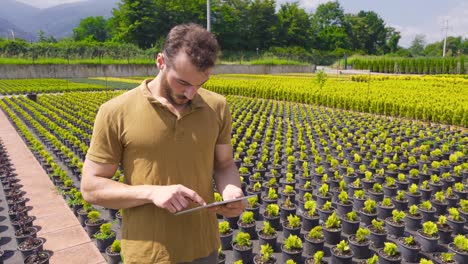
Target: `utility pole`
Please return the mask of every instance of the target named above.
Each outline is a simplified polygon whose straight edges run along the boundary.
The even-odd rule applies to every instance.
[[[448,26],[448,20],[446,20],[445,33],[444,43],[443,48],[443,58],[445,57],[446,51],[446,42],[447,38]]]
[[[15,41],[15,35],[13,29],[10,30],[12,34],[13,41]]]
[[[210,0],[207,0],[207,31],[209,31],[210,33],[211,29],[211,21],[210,17],[211,15]]]

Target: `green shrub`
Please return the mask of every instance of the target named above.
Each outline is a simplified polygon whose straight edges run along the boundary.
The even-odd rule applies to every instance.
[[[241,219],[242,223],[249,224],[251,224],[255,222],[254,215],[254,213],[250,211],[245,211],[242,215]]]
[[[360,227],[359,228],[356,233],[356,239],[359,243],[363,243],[363,242],[367,241],[370,234],[370,233],[369,229]]]
[[[406,214],[402,211],[394,210],[392,211],[393,221],[396,223],[402,223],[404,218],[406,217]]]
[[[423,233],[430,237],[437,233],[438,229],[436,224],[431,221],[426,221],[428,222],[423,223]]]
[[[117,239],[115,240],[114,241],[111,246],[111,252],[118,253],[120,253],[121,249],[121,241]]]
[[[301,226],[301,222],[300,218],[296,215],[294,215],[290,214],[287,218],[288,224],[289,222],[289,227],[294,228],[296,228]]]
[[[252,242],[250,240],[250,234],[241,231],[239,232],[238,232],[235,238],[235,241],[237,245],[245,247],[250,247],[252,246]]]
[[[384,248],[384,252],[389,256],[395,256],[397,253],[397,245],[391,242],[385,242],[384,245],[385,245]]]
[[[348,244],[345,240],[341,240],[336,246],[337,249],[343,254],[344,254],[350,251],[350,249]]]
[[[333,212],[328,218],[325,223],[326,228],[328,229],[332,229],[339,228],[341,227],[341,223],[339,219],[336,214],[336,212]]]
[[[324,256],[324,252],[322,251],[317,251],[313,256],[313,264],[321,264],[322,262],[322,260]]]
[[[225,221],[221,221],[223,222],[219,222],[219,230],[220,234],[227,234],[232,232],[232,228],[231,230],[229,222]]]
[[[301,239],[298,236],[294,235],[290,235],[284,242],[284,247],[288,250],[302,249],[302,243]]]
[[[113,237],[115,237],[116,233],[111,230],[112,223],[105,223],[100,226],[100,231],[93,235],[94,238],[98,240],[104,240]]]
[[[264,221],[263,223],[264,223],[262,230],[264,234],[269,235],[273,235],[277,232],[275,230],[268,221]]]
[[[273,253],[273,249],[268,243],[264,245],[261,245],[261,253],[260,251],[261,258],[263,261],[267,261],[272,257]]]
[[[323,235],[322,226],[318,225],[311,229],[308,234],[309,236],[310,237],[315,239],[318,240],[322,239],[324,237]]]
[[[454,245],[460,250],[458,251],[468,252],[468,239],[463,235],[457,235],[454,239]]]
[[[266,209],[267,213],[268,216],[275,217],[279,215],[279,206],[276,204],[269,204]]]

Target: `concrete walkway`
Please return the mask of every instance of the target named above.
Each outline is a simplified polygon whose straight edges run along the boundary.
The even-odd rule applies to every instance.
[[[44,245],[45,250],[53,251],[53,255],[49,262],[52,264],[89,264],[106,263],[104,258],[79,222],[62,197],[56,191],[55,187],[43,169],[20,137],[3,112],[0,109],[0,135],[12,161],[21,184],[23,185],[22,190],[26,192],[26,197],[30,199],[26,205],[34,207],[29,214],[37,217],[33,225],[42,227],[37,236],[47,239]]]

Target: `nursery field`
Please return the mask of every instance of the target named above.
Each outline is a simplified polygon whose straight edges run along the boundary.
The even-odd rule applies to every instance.
[[[454,77],[376,76],[325,77],[321,79],[309,75],[277,76],[247,75],[214,75],[204,87],[226,95],[232,115],[232,144],[245,194],[256,194],[240,217],[224,219],[218,216],[222,246],[219,252],[220,263],[232,263],[241,259],[246,263],[265,263],[270,255],[278,263],[419,263],[428,260],[438,263],[462,263],[468,256],[467,220],[468,214],[468,79]],[[84,201],[78,188],[84,157],[90,141],[96,111],[102,103],[138,85],[143,78],[91,78],[68,80],[0,80],[0,93],[7,96],[0,97],[0,108],[6,114],[91,237],[97,231],[88,222],[107,223],[95,239],[102,254],[115,238],[120,239],[120,219],[125,212],[92,206]],[[2,182],[10,176],[8,170],[0,167]],[[112,179],[123,182],[125,176],[119,170]],[[24,93],[37,93],[37,102],[29,100]],[[213,200],[221,199],[214,188]]]

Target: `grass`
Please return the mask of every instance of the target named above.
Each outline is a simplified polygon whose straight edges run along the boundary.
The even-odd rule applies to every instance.
[[[64,58],[40,58],[33,61],[31,58],[0,58],[0,64],[13,65],[28,65],[37,64],[41,65],[56,64],[62,65],[63,64],[85,64],[90,65],[113,64],[138,64],[153,65],[155,61],[147,59],[132,59],[128,60],[124,59],[120,59],[104,58],[100,60],[98,58],[92,59],[72,59],[68,60]]]
[[[100,59],[96,58],[88,59],[76,59],[56,58],[39,58],[34,60],[34,62],[32,58],[10,58],[0,57],[0,64],[11,65],[30,65],[35,64],[42,65],[59,64],[57,65],[70,64],[82,64],[91,65],[112,64],[116,64],[120,65],[125,64],[130,64],[153,65],[155,63],[153,59],[143,58],[133,58],[129,60],[125,59],[120,59],[104,58]],[[272,58],[262,58],[255,60],[230,61],[224,60],[220,60],[219,64],[224,65],[234,64],[253,65],[309,65],[309,64],[297,61],[284,59]]]

